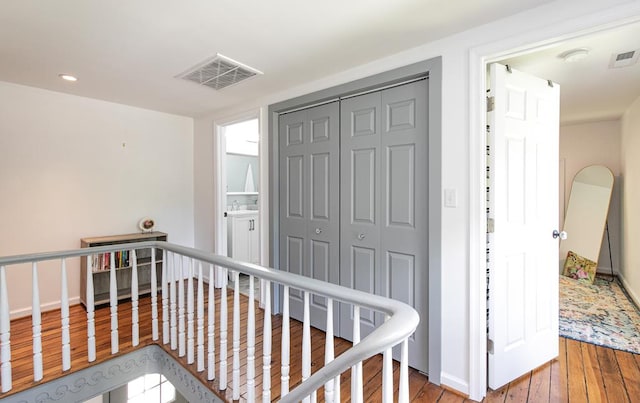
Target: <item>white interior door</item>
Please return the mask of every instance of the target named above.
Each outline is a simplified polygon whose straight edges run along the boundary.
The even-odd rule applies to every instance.
[[[559,242],[552,234],[558,227],[558,156],[559,128],[559,85],[493,63],[490,67],[491,95],[494,99],[494,109],[489,114],[490,180],[489,217],[494,223],[494,233],[490,236],[489,323],[489,386],[495,389],[558,356],[558,260]]]

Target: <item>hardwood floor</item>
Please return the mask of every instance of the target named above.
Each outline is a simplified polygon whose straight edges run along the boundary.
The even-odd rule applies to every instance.
[[[489,391],[484,402],[640,402],[640,356],[567,339],[560,338],[560,355],[556,360],[527,374],[496,391]],[[11,344],[13,371],[13,390],[0,395],[0,399],[33,386],[32,357],[31,318],[27,317],[11,321]],[[43,313],[42,336],[44,356],[44,382],[66,375],[61,369],[61,343],[60,310]],[[415,370],[409,370],[410,399],[415,402],[470,402],[470,400],[428,382],[428,378]],[[86,332],[86,311],[78,304],[70,308],[72,372],[94,365],[87,362]],[[381,402],[382,357],[377,355],[364,362],[364,401],[369,402]],[[97,363],[110,359],[110,324],[109,307],[96,310]],[[281,317],[275,315],[272,320],[273,336],[272,371],[271,375],[272,399],[277,400],[280,393],[280,347]],[[291,321],[291,388],[301,381],[301,350],[302,326],[298,321]],[[125,302],[118,306],[120,354],[132,351],[131,338],[131,303]],[[241,401],[246,400],[246,329],[245,324],[248,302],[247,297],[241,296],[241,319],[243,324],[241,339]],[[256,309],[257,324],[256,337],[256,396],[260,397],[262,392],[262,310]],[[324,333],[312,328],[312,371],[321,367],[324,360]],[[231,402],[232,322],[229,314],[228,331],[228,388],[218,394]],[[167,346],[162,346],[193,374],[218,392],[218,380],[206,381],[206,372],[198,373],[193,365],[186,365],[186,357],[181,358]],[[150,297],[140,299],[140,323],[151,323]],[[349,402],[350,375],[348,370],[341,378],[341,401]],[[140,347],[153,343],[150,326],[140,326]],[[349,348],[350,342],[336,338],[335,351],[337,355]],[[394,362],[394,382],[396,400],[398,386],[399,366]],[[219,321],[216,325],[216,359],[219,359]],[[233,294],[228,293],[228,307],[232,308]],[[216,317],[218,317],[219,293],[216,293]],[[318,401],[325,400],[321,389],[318,393]]]

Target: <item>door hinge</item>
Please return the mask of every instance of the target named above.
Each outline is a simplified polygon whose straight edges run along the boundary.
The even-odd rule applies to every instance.
[[[487,100],[487,112],[492,112],[494,109],[495,101],[495,97],[491,96],[486,98]]]
[[[493,218],[488,218],[487,221],[487,233],[494,233],[495,231],[495,222]]]
[[[487,351],[489,354],[493,354],[494,352],[494,344],[492,340],[488,338],[487,339]]]

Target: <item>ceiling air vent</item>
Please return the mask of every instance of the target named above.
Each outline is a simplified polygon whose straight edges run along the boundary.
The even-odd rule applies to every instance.
[[[613,54],[610,61],[609,66],[611,68],[618,68],[627,67],[633,65],[637,62],[640,55],[640,50],[633,50],[617,54]]]
[[[218,90],[222,89],[262,73],[259,71],[222,55],[216,53],[216,56],[177,76],[177,77]]]

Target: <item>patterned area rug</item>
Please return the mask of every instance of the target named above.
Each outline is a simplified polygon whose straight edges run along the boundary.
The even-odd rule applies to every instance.
[[[564,276],[560,276],[560,303],[559,332],[561,336],[615,349],[640,354],[640,312],[629,299],[616,279],[613,283],[600,278],[596,278],[593,285],[582,283]]]

